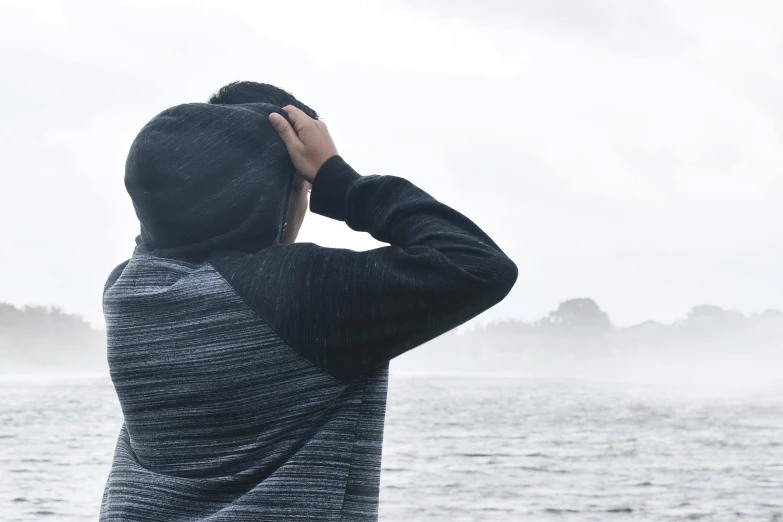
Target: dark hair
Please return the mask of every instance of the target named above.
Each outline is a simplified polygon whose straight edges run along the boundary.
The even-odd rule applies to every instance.
[[[236,81],[222,87],[208,99],[210,104],[220,104],[265,103],[270,103],[282,107],[289,105],[293,105],[303,111],[310,117],[317,120],[319,115],[314,110],[298,100],[290,93],[278,87],[268,84],[246,81]]]
[[[208,99],[208,103],[217,104],[269,103],[281,107],[292,105],[298,108],[313,119],[319,119],[318,114],[314,110],[298,100],[290,93],[274,85],[248,81],[235,81],[222,87]],[[295,194],[299,193],[304,184],[304,179],[296,175],[293,189]]]

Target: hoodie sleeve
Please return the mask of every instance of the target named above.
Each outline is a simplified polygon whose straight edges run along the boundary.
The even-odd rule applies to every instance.
[[[394,358],[466,322],[501,301],[508,294],[518,277],[517,267],[479,227],[461,213],[438,201],[406,179],[388,175],[360,175],[339,156],[333,156],[320,168],[311,190],[310,211],[344,222],[353,230],[364,232],[389,245],[366,251],[323,247],[310,242],[270,246],[257,253],[221,252],[211,262],[242,298],[292,348],[337,379],[348,382],[387,363]]]

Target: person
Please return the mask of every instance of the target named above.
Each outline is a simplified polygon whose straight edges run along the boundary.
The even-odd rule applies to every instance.
[[[229,85],[208,103],[187,103],[164,110],[145,125],[132,143],[126,163],[125,184],[141,226],[132,256],[110,272],[103,293],[109,372],[124,415],[100,507],[100,521],[377,521],[389,362],[471,319],[502,300],[519,276],[516,265],[477,224],[400,176],[358,174],[339,153],[327,129],[316,113],[281,89],[263,84],[242,83]],[[365,252],[295,241],[309,204],[309,211],[343,222],[354,231],[367,233],[385,245]]]

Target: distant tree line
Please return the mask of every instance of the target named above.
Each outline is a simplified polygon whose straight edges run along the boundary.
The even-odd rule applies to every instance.
[[[57,335],[88,332],[94,328],[80,316],[66,313],[60,308],[56,306],[26,306],[21,308],[5,303],[0,303],[0,335],[39,335],[53,334]]]
[[[529,322],[513,319],[497,321],[477,327],[474,332],[478,333],[543,335],[584,337],[599,336],[619,329],[611,321],[607,312],[603,311],[592,298],[576,298],[561,302],[557,308],[537,321]],[[769,309],[762,313],[747,316],[737,310],[727,310],[714,305],[704,304],[695,306],[688,312],[686,318],[668,325],[650,321],[637,326],[656,326],[662,328],[693,329],[708,328],[740,328],[744,326],[750,326],[759,320],[783,320],[783,312],[776,309]]]
[[[465,335],[492,337],[495,348],[503,351],[505,346],[518,347],[515,338],[530,336],[547,340],[545,345],[554,347],[559,345],[558,338],[567,344],[572,340],[581,346],[588,339],[601,339],[617,333],[622,343],[648,340],[675,339],[689,342],[694,339],[714,344],[716,338],[736,336],[745,344],[759,338],[777,343],[783,337],[783,312],[772,309],[748,316],[733,310],[726,310],[714,305],[699,305],[692,308],[684,319],[667,325],[651,321],[629,328],[617,328],[607,315],[592,298],[577,298],[564,301],[544,317],[532,322],[510,319],[482,325]],[[55,306],[27,306],[20,308],[0,302],[0,373],[23,371],[104,371],[106,367],[105,332],[93,327],[79,315],[69,314]],[[758,336],[752,328],[760,323],[778,325],[770,332],[763,329]],[[452,331],[438,342],[453,342],[457,333]]]
[[[33,371],[56,369],[60,367],[88,371],[103,369],[105,362],[105,336],[103,331],[94,328],[79,315],[65,313],[61,308],[54,306],[27,306],[20,308],[4,303],[0,303],[0,372]]]
[[[607,313],[591,298],[576,298],[561,302],[557,308],[538,320],[531,322],[513,319],[497,321],[477,327],[475,331],[505,333],[531,333],[561,335],[600,335],[616,329]],[[0,303],[0,350],[3,343],[15,338],[28,341],[37,338],[67,339],[93,335],[100,331],[93,328],[82,316],[66,313],[58,306],[27,306],[20,308],[4,303]],[[692,307],[685,319],[667,326],[682,327],[701,323],[739,325],[758,319],[783,319],[783,311],[770,309],[762,313],[749,316],[734,310],[726,310],[714,305],[705,304]]]

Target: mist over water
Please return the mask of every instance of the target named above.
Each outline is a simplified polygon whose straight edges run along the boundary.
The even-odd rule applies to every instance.
[[[552,332],[540,327],[512,321],[490,325],[464,333],[450,332],[417,349],[403,355],[392,362],[392,369],[409,374],[426,373],[502,375],[528,377],[571,378],[603,382],[663,385],[694,393],[722,395],[728,393],[781,388],[783,368],[783,317],[776,315],[762,318],[747,318],[732,324],[719,317],[703,321],[693,319],[670,325],[648,322],[631,328],[609,329],[599,332]]]
[[[591,298],[569,299],[537,321],[506,320],[450,331],[392,360],[383,448],[380,520],[463,521],[569,520],[578,521],[783,520],[783,378],[783,314],[774,310],[748,316],[709,305],[695,306],[686,317],[667,325],[652,321],[620,329]],[[0,306],[0,512],[4,521],[25,522],[49,518],[77,522],[95,520],[123,416],[106,365],[106,333],[56,308]]]
[[[648,321],[626,328],[614,327],[608,313],[589,297],[566,300],[538,321],[528,322],[512,319],[479,325],[467,330],[452,330],[398,357],[391,362],[391,370],[402,374],[481,375],[574,378],[606,382],[663,384],[702,393],[720,393],[773,387],[783,379],[783,313],[774,310],[748,315],[710,305],[697,305],[683,318],[670,324]],[[94,328],[79,316],[67,314],[58,308],[30,307],[22,309],[0,303],[0,375],[99,373],[108,375],[105,332]]]
[[[650,321],[630,328],[616,328],[592,300],[570,300],[534,324],[511,320],[486,324],[464,332],[452,331],[391,360],[381,485],[380,520],[463,521],[569,520],[578,521],[783,520],[783,380],[783,320],[776,312],[748,317],[703,306],[676,323],[666,325]],[[0,513],[10,522],[52,519],[80,522],[95,519],[123,416],[106,367],[104,333],[56,310],[33,309],[21,314],[5,308],[16,320],[16,327],[2,330],[3,365],[0,369]]]

